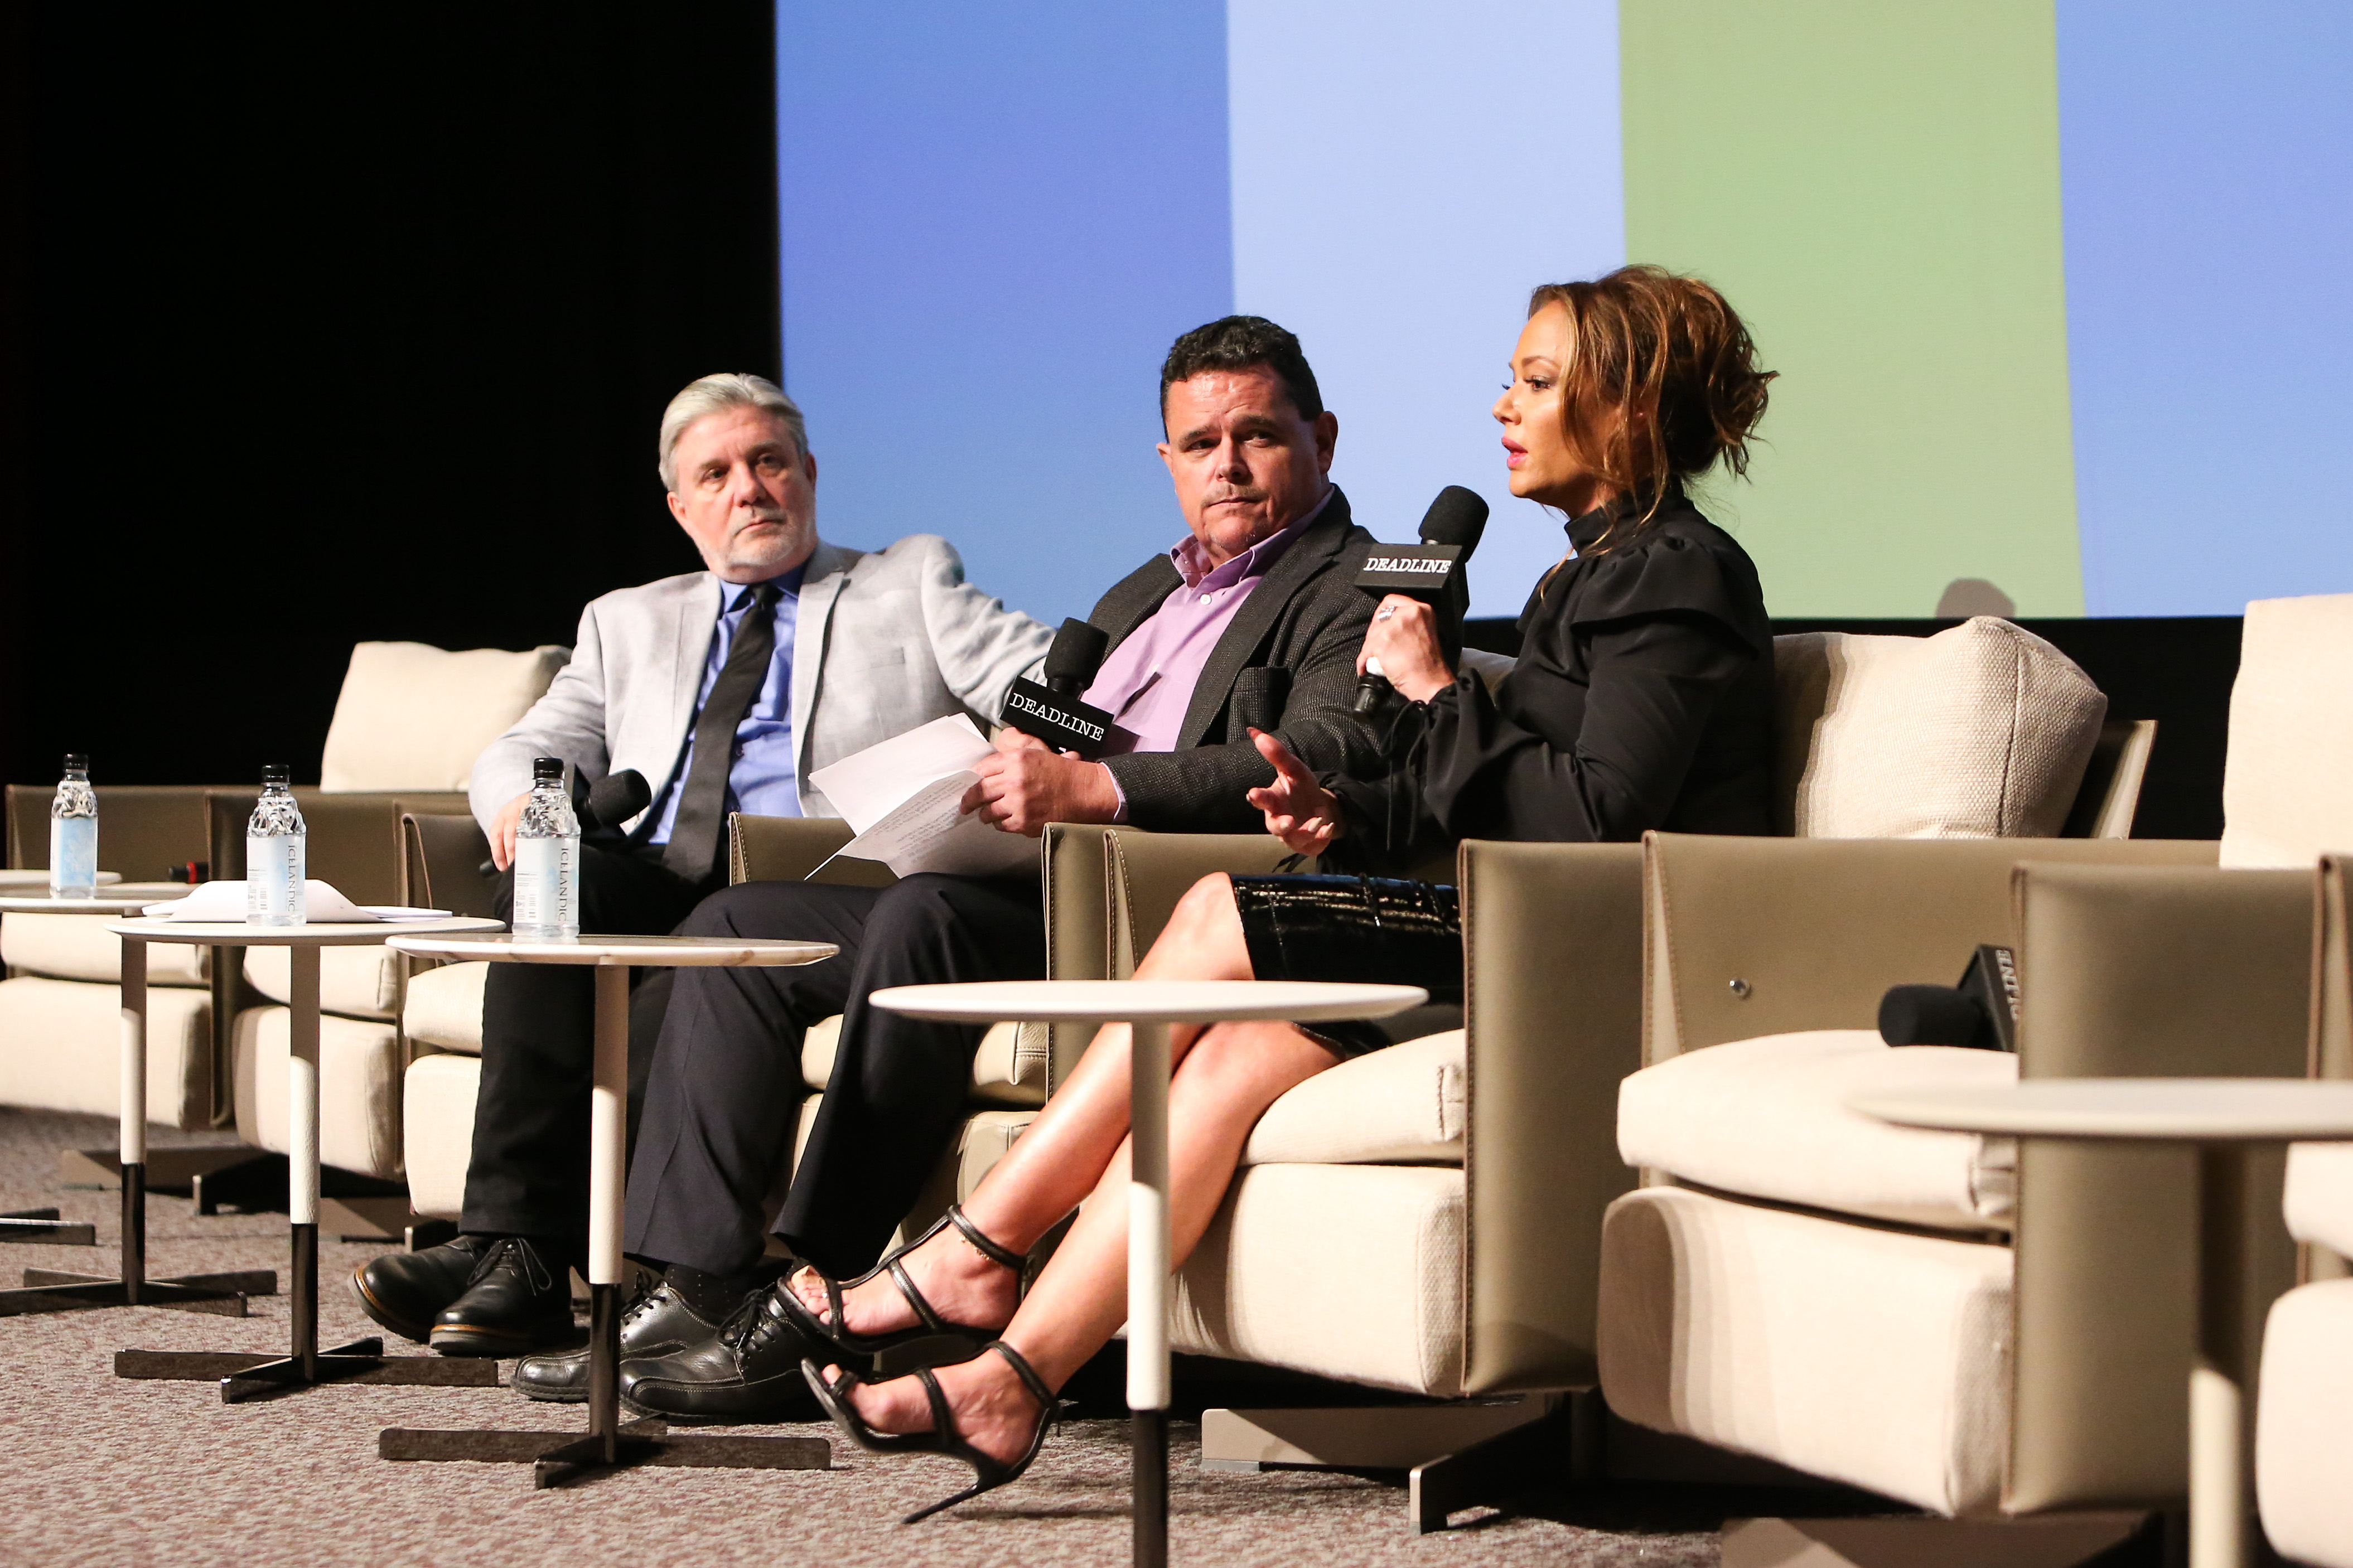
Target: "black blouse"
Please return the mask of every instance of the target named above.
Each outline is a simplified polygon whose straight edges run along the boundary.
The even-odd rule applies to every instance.
[[[1754,564],[1737,542],[1699,513],[1677,489],[1629,542],[1591,552],[1615,515],[1607,506],[1569,521],[1567,532],[1578,552],[1541,583],[1521,616],[1519,661],[1493,695],[1468,670],[1426,702],[1405,705],[1391,724],[1383,749],[1392,770],[1382,779],[1326,778],[1343,802],[1356,848],[1340,858],[1360,865],[1422,858],[1431,847],[1466,838],[1562,841],[1633,841],[1648,829],[1756,835],[1769,833],[1774,676],[1771,631]]]

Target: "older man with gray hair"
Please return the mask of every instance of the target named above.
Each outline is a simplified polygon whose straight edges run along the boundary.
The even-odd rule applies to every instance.
[[[708,569],[607,594],[586,608],[571,661],[530,711],[481,754],[471,774],[471,804],[502,877],[500,914],[511,904],[513,843],[536,756],[560,757],[592,777],[634,769],[654,784],[652,805],[621,830],[584,838],[579,887],[583,929],[613,933],[669,931],[723,882],[726,814],[839,816],[808,778],[815,770],[934,719],[962,711],[993,721],[1012,681],[1040,665],[1051,632],[967,584],[955,549],[935,535],[913,535],[871,553],[821,542],[816,528],[816,468],[800,409],[774,384],[753,374],[714,374],[691,383],[670,402],[659,427],[659,463],[670,509]],[[362,1308],[385,1327],[450,1354],[516,1356],[572,1330],[565,1266],[582,1260],[593,1002],[585,970],[493,964],[484,997],[482,1074],[459,1238],[438,1247],[376,1258],[353,1276]],[[632,1004],[632,1067],[651,1047],[670,971],[654,971]]]

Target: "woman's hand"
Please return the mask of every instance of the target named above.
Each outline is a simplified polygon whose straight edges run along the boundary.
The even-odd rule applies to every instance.
[[[1343,826],[1337,799],[1319,784],[1308,768],[1279,738],[1252,728],[1248,731],[1261,754],[1277,770],[1274,784],[1249,791],[1249,804],[1263,811],[1268,830],[1297,855],[1318,856],[1342,835]]]
[[[1383,675],[1396,690],[1410,700],[1424,701],[1453,682],[1453,676],[1441,658],[1433,610],[1419,600],[1392,594],[1382,600],[1368,627],[1356,666],[1359,675],[1369,672]]]

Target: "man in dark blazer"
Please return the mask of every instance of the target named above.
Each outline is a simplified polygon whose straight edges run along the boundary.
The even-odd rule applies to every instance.
[[[748,1292],[762,1249],[763,1197],[792,1150],[804,1029],[838,1013],[842,1019],[831,1081],[775,1229],[796,1255],[840,1278],[871,1267],[955,1133],[981,1027],[913,1020],[870,1007],[868,994],[889,985],[1044,976],[1045,945],[1039,879],[1029,869],[997,879],[918,874],[882,890],[797,883],[746,883],[707,898],[682,931],[837,942],[842,956],[807,968],[681,970],[657,1050],[629,1179],[625,1248],[663,1269],[660,1284],[626,1317],[624,1391],[638,1408],[703,1419],[759,1420],[807,1413],[794,1336],[715,1333]],[[1373,753],[1374,735],[1353,713],[1355,666],[1373,603],[1352,581],[1370,540],[1327,477],[1337,431],[1294,337],[1271,322],[1234,316],[1180,337],[1162,367],[1163,455],[1189,531],[1185,539],[1111,589],[1089,617],[1112,641],[1085,700],[1115,715],[1119,753],[1089,763],[1007,730],[966,802],[1001,829],[1036,837],[1049,822],[1122,822],[1160,831],[1250,831],[1261,821],[1245,794],[1272,777],[1246,731],[1274,731],[1315,768],[1343,768]],[[585,1353],[527,1358],[515,1386],[542,1399],[585,1395]]]

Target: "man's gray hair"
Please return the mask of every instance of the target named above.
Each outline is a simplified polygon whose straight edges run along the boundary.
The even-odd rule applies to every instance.
[[[706,416],[736,408],[758,408],[774,414],[785,423],[793,441],[797,458],[807,457],[805,417],[797,405],[776,384],[756,374],[724,373],[704,376],[689,384],[671,400],[661,419],[659,441],[659,471],[667,490],[677,491],[673,460],[676,444],[687,428]]]

